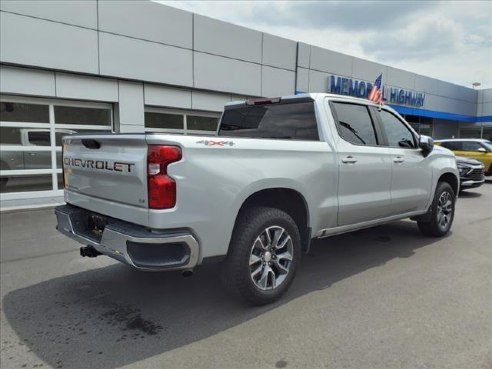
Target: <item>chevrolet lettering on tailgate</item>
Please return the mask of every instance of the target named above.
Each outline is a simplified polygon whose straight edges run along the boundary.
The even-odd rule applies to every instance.
[[[64,166],[69,167],[78,167],[92,169],[114,171],[131,173],[131,167],[135,165],[134,163],[118,162],[111,162],[104,160],[94,160],[75,158],[71,158],[65,157],[63,160]]]

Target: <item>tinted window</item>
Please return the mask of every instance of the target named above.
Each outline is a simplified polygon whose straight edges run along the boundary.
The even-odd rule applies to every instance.
[[[333,103],[336,114],[338,120],[337,124],[339,132],[342,138],[349,142],[360,145],[377,145],[376,133],[367,107],[362,105],[339,103]]]
[[[213,131],[217,130],[218,118],[213,117],[209,117],[197,116],[187,115],[187,129],[190,130],[198,130]]]
[[[462,142],[443,142],[442,141],[441,146],[446,148],[450,150],[458,151],[462,149]]]
[[[462,151],[478,151],[479,148],[483,148],[481,144],[477,142],[469,141],[465,141],[463,142],[462,143]]]
[[[33,145],[42,146],[50,146],[50,132],[48,131],[30,131],[32,132],[28,132],[28,138],[29,142]]]
[[[145,127],[152,128],[159,128],[180,129],[184,129],[184,122],[182,114],[159,113],[151,112],[145,112]]]
[[[21,129],[12,127],[0,127],[0,143],[3,144],[16,144],[20,145],[21,143]]]
[[[237,137],[265,138],[284,139],[313,140],[319,140],[317,125],[313,102],[303,102],[299,103],[277,104],[253,106],[244,106],[228,109],[224,112],[219,133],[220,136]]]
[[[69,124],[92,125],[100,125],[111,126],[111,111],[108,109],[86,108],[79,107],[59,106],[54,106],[55,116],[55,123],[62,124]]]
[[[379,113],[388,141],[389,147],[411,148],[415,148],[415,142],[414,137],[410,130],[405,126],[403,122],[399,120],[396,116],[386,111],[382,110]]]
[[[30,104],[20,103],[5,102],[1,101],[0,104],[0,121],[21,122],[45,123],[49,123],[49,106],[47,105]]]

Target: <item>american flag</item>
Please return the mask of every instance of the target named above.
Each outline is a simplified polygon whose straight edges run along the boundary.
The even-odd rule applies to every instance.
[[[381,86],[382,82],[382,72],[377,78],[368,96],[368,99],[380,105],[384,105],[383,98],[383,91]]]

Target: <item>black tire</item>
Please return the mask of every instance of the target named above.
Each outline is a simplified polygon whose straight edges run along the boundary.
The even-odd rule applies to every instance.
[[[262,207],[250,207],[241,211],[236,222],[229,247],[229,251],[221,270],[223,284],[229,292],[240,297],[249,303],[255,305],[263,305],[271,303],[279,299],[287,290],[294,279],[301,256],[301,246],[299,230],[296,224],[288,214],[276,208]],[[268,242],[268,235],[278,238],[277,243],[273,240]],[[277,249],[275,245],[281,246],[285,242],[285,246]],[[291,261],[287,258],[291,251]],[[257,269],[262,269],[256,275]],[[262,278],[266,273],[266,279]]]
[[[445,236],[449,231],[452,225],[454,218],[456,197],[454,191],[449,183],[445,182],[439,182],[437,186],[433,201],[431,205],[430,212],[431,212],[429,221],[417,221],[419,229],[425,236],[440,237]],[[450,200],[450,205],[445,205],[449,202]],[[445,223],[444,219],[448,219]]]

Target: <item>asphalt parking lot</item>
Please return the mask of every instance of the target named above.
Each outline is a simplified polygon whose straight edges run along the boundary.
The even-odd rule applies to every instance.
[[[459,198],[453,232],[443,240],[422,237],[413,222],[403,221],[315,242],[309,255],[304,257],[296,280],[283,300],[271,306],[252,308],[226,295],[219,284],[216,265],[199,268],[192,278],[184,278],[178,273],[146,273],[133,270],[106,257],[91,259],[79,257],[77,244],[57,233],[52,209],[1,214],[1,368],[8,368],[237,368],[355,368],[359,369],[436,368],[492,368],[492,181],[466,193]]]

